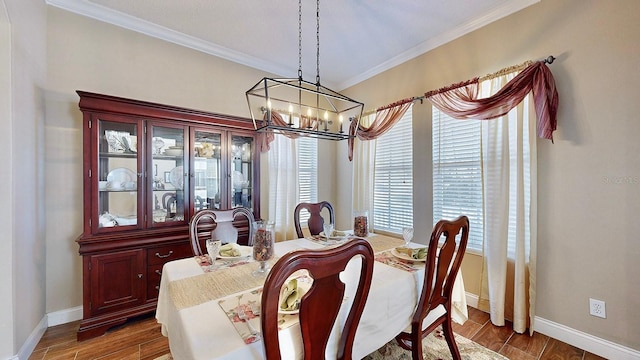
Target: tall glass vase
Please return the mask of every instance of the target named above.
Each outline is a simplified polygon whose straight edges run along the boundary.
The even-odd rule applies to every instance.
[[[368,211],[354,211],[354,225],[353,229],[354,231],[354,235],[360,237],[368,237]]]
[[[275,231],[273,222],[263,221],[257,221],[254,223],[253,242],[253,259],[259,263],[258,269],[253,272],[253,276],[266,276],[269,270],[268,261],[273,258],[274,254]]]

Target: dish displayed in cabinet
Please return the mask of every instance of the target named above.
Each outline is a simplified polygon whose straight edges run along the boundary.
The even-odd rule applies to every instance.
[[[108,173],[107,178],[106,189],[111,190],[135,190],[137,183],[137,177],[135,172],[127,168],[121,168],[123,167],[114,169]]]
[[[181,190],[183,189],[184,175],[183,166],[177,166],[170,171],[170,182],[176,189]]]
[[[239,171],[234,171],[232,175],[232,178],[233,188],[237,190],[240,190],[248,187],[250,182],[246,180],[244,175]]]
[[[181,156],[183,155],[183,151],[182,147],[170,147],[164,151],[164,155],[173,156]]]

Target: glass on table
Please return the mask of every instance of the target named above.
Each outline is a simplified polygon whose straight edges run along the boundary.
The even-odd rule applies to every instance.
[[[333,234],[334,230],[334,224],[330,223],[324,223],[323,226],[323,231],[328,242]]]
[[[215,262],[216,258],[218,257],[221,245],[221,240],[210,239],[206,239],[206,244],[207,252],[209,256],[211,261],[212,266]]]
[[[412,240],[413,239],[414,229],[413,227],[403,227],[402,233],[405,244],[404,246],[407,247]]]

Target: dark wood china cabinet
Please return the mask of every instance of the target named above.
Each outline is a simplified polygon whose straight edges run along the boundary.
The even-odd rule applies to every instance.
[[[253,123],[248,119],[86,92],[78,91],[80,97],[79,106],[83,114],[83,180],[84,212],[83,233],[77,240],[83,261],[83,316],[77,336],[79,341],[103,334],[108,328],[125,322],[128,318],[155,311],[162,268],[167,261],[192,256],[189,240],[188,221],[200,209],[229,209],[242,206],[253,209],[255,218],[259,220],[259,159]]]

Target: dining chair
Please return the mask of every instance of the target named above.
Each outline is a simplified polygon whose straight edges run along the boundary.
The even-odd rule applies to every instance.
[[[297,205],[294,210],[294,225],[298,238],[303,238],[304,236],[300,222],[300,216],[301,210],[306,209],[310,215],[307,224],[309,231],[311,235],[317,235],[323,231],[323,226],[325,220],[321,213],[323,209],[327,209],[331,223],[335,225],[335,217],[332,205],[328,201],[323,201],[318,203],[308,203],[302,202]]]
[[[222,241],[222,243],[237,243],[239,231],[234,222],[238,220],[237,217],[244,217],[248,223],[247,226],[247,238],[246,245],[252,245],[253,239],[253,225],[255,221],[253,214],[250,209],[242,207],[228,210],[215,210],[207,209],[198,211],[192,218],[189,225],[189,232],[192,249],[194,256],[204,255],[203,248],[204,241],[211,238]]]
[[[369,292],[373,273],[374,259],[372,247],[366,240],[358,238],[336,247],[317,250],[298,250],[287,253],[278,260],[268,275],[264,284],[261,303],[261,323],[263,343],[266,359],[281,359],[278,325],[278,316],[280,292],[283,285],[294,272],[305,268],[313,280],[309,289],[301,298],[299,312],[299,320],[305,360],[324,360],[329,337],[331,333],[345,298],[345,285],[340,279],[340,274],[352,258],[361,256],[361,264],[357,289],[340,335],[337,353],[335,358],[348,360],[352,359],[352,349],[356,332]]]
[[[441,220],[434,226],[428,246],[428,250],[425,267],[425,274],[422,291],[419,297],[417,306],[410,325],[396,337],[397,343],[403,348],[411,351],[413,360],[423,360],[423,354],[422,339],[442,324],[442,329],[453,359],[461,359],[459,351],[453,334],[451,312],[453,286],[466,249],[469,229],[469,219],[465,216],[461,216],[452,221]],[[441,236],[444,236],[444,242],[439,246]]]

